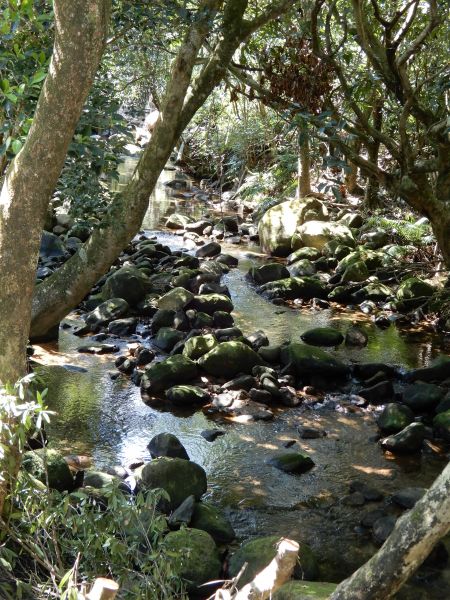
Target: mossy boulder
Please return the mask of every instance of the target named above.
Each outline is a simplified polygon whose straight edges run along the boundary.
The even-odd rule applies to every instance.
[[[381,446],[386,450],[388,450],[394,453],[407,453],[419,451],[422,447],[426,432],[425,426],[419,422],[413,422],[399,432],[381,440]]]
[[[369,272],[367,266],[363,260],[357,260],[349,265],[345,270],[342,275],[341,281],[345,283],[348,282],[361,282],[366,280],[369,276]]]
[[[235,533],[231,524],[222,511],[209,503],[203,502],[201,503],[196,503],[190,525],[194,528],[199,529],[207,532],[212,536],[216,543],[229,543],[235,539]]]
[[[185,448],[176,436],[167,432],[162,432],[152,438],[147,446],[151,454],[152,458],[166,457],[183,459],[185,460],[189,460],[189,456]]]
[[[434,410],[446,393],[446,390],[437,385],[424,382],[417,382],[406,387],[403,392],[403,403],[415,412],[428,411]]]
[[[260,291],[270,298],[276,297],[280,297],[284,299],[295,299],[300,298],[304,299],[321,298],[326,298],[327,294],[325,285],[317,279],[310,277],[293,277],[276,281],[265,284],[260,287]]]
[[[316,268],[314,264],[308,259],[301,259],[294,263],[290,268],[290,272],[292,276],[297,277],[310,276],[316,273]]]
[[[186,340],[183,351],[183,355],[193,360],[196,360],[217,346],[218,342],[215,336],[211,334],[205,334],[207,335],[194,336]]]
[[[257,267],[253,267],[249,270],[248,275],[256,284],[261,285],[270,282],[275,281],[286,278],[290,276],[289,272],[285,266],[281,264],[277,263],[270,263]]]
[[[163,361],[150,365],[145,371],[141,381],[141,390],[146,394],[151,395],[159,393],[171,386],[175,384],[180,384],[187,383],[196,377],[197,373],[197,366],[192,360],[182,355],[175,355]]]
[[[166,392],[166,396],[169,401],[178,406],[187,406],[204,404],[210,401],[210,396],[207,391],[197,386],[187,385],[180,385],[169,388]]]
[[[219,377],[231,378],[235,376],[239,373],[251,373],[254,366],[261,363],[261,359],[259,355],[243,342],[235,341],[222,342],[198,360],[198,365],[209,374]]]
[[[156,336],[153,341],[154,346],[166,352],[170,352],[176,344],[185,338],[185,334],[182,332],[170,327],[161,327],[158,331]]]
[[[435,416],[433,420],[433,425],[436,430],[442,437],[448,441],[450,441],[450,410],[442,412]]]
[[[104,302],[103,302],[85,316],[85,321],[86,323],[92,331],[96,331],[110,322],[119,318],[127,313],[129,309],[129,305],[127,301],[121,298],[113,298]]]
[[[235,577],[240,571],[246,562],[247,566],[240,580],[241,587],[249,582],[266,567],[267,567],[276,555],[277,545],[281,536],[270,536],[260,537],[244,543],[241,546],[232,556],[229,563],[229,573],[231,577]],[[295,575],[301,577],[308,578],[316,578],[318,569],[317,561],[311,549],[306,544],[300,543],[299,559],[299,563],[296,569]]]
[[[63,456],[55,450],[45,448],[24,453],[22,464],[22,468],[38,480],[46,484],[48,475],[48,484],[50,488],[59,491],[71,491],[74,486],[74,479],[68,465]]]
[[[300,260],[307,259],[311,261],[314,261],[320,258],[321,252],[315,248],[309,247],[302,247],[290,254],[287,258],[287,262],[289,265],[294,263]]]
[[[183,287],[176,287],[168,292],[164,295],[158,300],[158,307],[161,309],[172,310],[177,311],[183,308],[191,302],[194,297],[194,295]],[[186,272],[186,284],[189,279],[189,275]]]
[[[410,408],[402,404],[396,403],[387,403],[377,419],[377,424],[382,431],[386,433],[397,433],[414,421],[414,415]]]
[[[324,221],[328,218],[328,213],[326,208],[318,199],[312,199],[306,200],[296,199],[283,202],[271,208],[264,214],[259,223],[258,230],[261,246],[264,251],[270,254],[278,256],[287,256],[291,251],[291,240],[296,231],[297,227],[303,224],[307,217],[313,214]]]
[[[207,294],[195,296],[187,308],[196,310],[212,316],[217,311],[222,311],[230,313],[233,309],[233,304],[230,298],[225,295],[213,293],[214,294]]]
[[[353,247],[355,243],[352,232],[346,225],[318,220],[311,220],[298,227],[297,234],[301,240],[304,246],[312,247],[321,251],[330,240],[337,240],[341,244]]]
[[[327,600],[335,590],[338,584],[333,583],[302,581],[290,581],[279,588],[272,596],[272,600]]]
[[[222,566],[217,548],[213,539],[207,532],[197,529],[180,529],[182,530],[168,533],[164,540],[164,544],[172,572],[184,581],[189,592],[195,593],[198,587],[210,581],[217,580],[220,575]]]
[[[149,289],[150,285],[149,278],[139,269],[135,267],[122,267],[109,276],[102,288],[101,293],[104,300],[108,300],[112,298],[123,298],[131,305],[136,305],[144,298]]]
[[[306,331],[299,337],[307,344],[317,346],[332,346],[334,347],[340,345],[344,340],[344,336],[338,330],[328,327],[318,327]]]
[[[352,298],[354,302],[360,303],[366,300],[379,301],[385,300],[389,297],[393,295],[392,290],[386,285],[380,282],[372,282],[356,292],[352,294]]]
[[[450,357],[442,354],[432,362],[430,366],[412,370],[405,375],[405,379],[408,381],[420,381],[424,382],[437,381],[442,381],[450,377]]]
[[[347,377],[350,373],[349,367],[324,350],[301,343],[293,342],[283,347],[280,354],[281,362],[285,366],[290,365],[291,369],[299,376],[319,375],[337,378]]]
[[[83,487],[91,487],[97,489],[101,489],[105,487],[111,486],[118,479],[113,475],[105,472],[93,470],[89,470],[85,472],[83,480]]]
[[[193,495],[197,501],[206,492],[207,486],[206,474],[203,468],[196,463],[180,458],[161,457],[155,459],[139,468],[135,472],[136,479],[140,488],[144,489],[163,489],[168,495],[170,499],[162,498],[158,506],[165,512],[171,511],[177,508],[188,496]]]
[[[415,299],[423,297],[428,297],[432,296],[435,291],[433,286],[420,279],[415,277],[411,277],[402,282],[397,290],[397,299],[402,300]]]
[[[284,452],[279,452],[267,461],[270,465],[278,469],[287,473],[298,474],[304,473],[314,467],[314,462],[309,456],[301,452],[288,451]]]

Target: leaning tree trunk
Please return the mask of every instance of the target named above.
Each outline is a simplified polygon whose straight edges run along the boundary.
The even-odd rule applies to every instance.
[[[26,373],[26,351],[31,315],[31,306],[40,241],[48,204],[62,169],[66,153],[103,52],[109,18],[110,0],[80,0],[76,3],[54,0],[55,24],[55,40],[49,71],[40,95],[29,134],[23,147],[10,166],[5,176],[0,196],[0,268],[2,287],[0,298],[0,385],[13,384]],[[19,468],[20,460],[17,445],[9,443],[14,437],[14,414],[5,410],[4,420],[0,436],[0,442],[3,452],[0,462],[0,514],[2,514],[5,498]]]
[[[252,21],[245,21],[243,17],[249,0],[230,0],[225,4],[222,28],[218,43],[210,58],[196,79],[191,84],[191,74],[202,42],[211,28],[211,11],[221,5],[221,1],[204,0],[198,19],[191,29],[176,58],[161,114],[149,143],[142,155],[130,182],[119,198],[115,200],[110,212],[79,251],[51,276],[37,286],[33,303],[31,335],[37,337],[45,334],[75,307],[88,293],[99,278],[107,271],[139,229],[148,206],[149,199],[158,178],[182,132],[213,90],[221,81],[238,46],[258,28],[288,10],[292,5],[291,0],[280,0]]]
[[[103,52],[109,15],[110,0],[81,0],[77,3],[56,0],[54,4],[55,18],[55,42],[48,75],[45,81],[26,142],[6,173],[1,192],[0,209],[0,271],[2,279],[2,292],[0,296],[0,382],[15,382],[25,371],[25,351],[28,335],[39,245],[47,208],[64,163],[66,153]]]
[[[450,531],[450,464],[448,464],[429,490],[415,506],[398,520],[395,529],[378,552],[349,578],[341,583],[330,597],[330,600],[387,600],[393,596],[422,563],[427,557],[437,542]]]

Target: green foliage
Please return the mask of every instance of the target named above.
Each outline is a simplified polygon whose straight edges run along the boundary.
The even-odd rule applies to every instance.
[[[31,391],[37,383],[35,376],[27,376],[13,389],[0,389],[0,484],[8,483],[12,491],[7,500],[10,507],[7,522],[0,518],[0,581],[2,598],[25,598],[46,599],[50,597],[73,600],[84,583],[92,583],[97,576],[108,576],[121,584],[119,598],[126,599],[161,600],[185,597],[180,579],[173,574],[164,550],[164,539],[167,529],[166,519],[155,509],[164,492],[149,492],[133,496],[125,494],[115,483],[100,490],[82,488],[69,494],[51,491],[23,470],[15,483],[13,480],[17,471],[17,456],[22,453],[30,433],[39,431],[50,415],[43,403],[45,394]]]
[[[0,170],[0,177],[8,160],[19,152],[32,122],[31,118],[40,90],[42,83],[46,76],[52,45],[52,12],[50,3],[36,0],[9,0],[7,7],[0,12]]]
[[[420,246],[431,242],[432,236],[432,231],[429,223],[425,223],[417,224],[417,217],[412,214],[402,219],[395,219],[384,216],[376,215],[369,217],[366,222],[366,229],[380,228],[395,233],[398,237],[400,243],[410,244]]]
[[[86,489],[63,495],[53,492],[42,493],[28,477],[22,477],[15,496],[15,509],[9,524],[11,536],[5,553],[0,547],[0,558],[9,564],[12,571],[17,572],[30,562],[38,569],[31,572],[25,583],[35,592],[37,598],[45,598],[56,590],[47,571],[54,569],[61,599],[72,598],[75,591],[80,589],[83,583],[92,583],[97,576],[109,577],[120,584],[120,598],[127,599],[140,598],[144,600],[184,598],[180,580],[173,574],[165,555],[163,539],[167,529],[166,519],[155,511],[160,495],[151,493],[139,494],[135,497],[126,496],[115,484],[98,491]]]

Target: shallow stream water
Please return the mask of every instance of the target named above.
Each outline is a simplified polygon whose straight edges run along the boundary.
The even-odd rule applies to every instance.
[[[208,498],[223,507],[229,516],[240,540],[253,536],[274,534],[291,536],[309,544],[318,551],[323,563],[327,565],[326,578],[338,581],[349,574],[375,551],[369,535],[358,526],[361,512],[378,506],[370,503],[361,509],[344,506],[339,500],[349,492],[349,482],[357,478],[377,488],[387,495],[405,486],[429,486],[447,459],[429,448],[418,458],[389,461],[373,439],[377,432],[372,414],[348,405],[332,395],[322,408],[303,407],[279,410],[272,422],[232,422],[210,417],[201,411],[185,413],[166,412],[147,406],[142,402],[139,390],[125,378],[110,380],[114,356],[91,356],[77,353],[75,349],[83,343],[67,329],[61,329],[58,344],[45,346],[39,355],[48,365],[39,369],[48,388],[48,405],[56,413],[49,430],[51,444],[69,454],[88,454],[98,469],[119,464],[126,466],[137,461],[151,459],[146,445],[155,434],[166,431],[177,435],[193,460],[205,468],[208,478]],[[393,325],[386,330],[377,329],[369,319],[352,311],[296,309],[273,305],[257,294],[245,278],[249,267],[263,260],[258,247],[223,245],[224,251],[239,257],[239,267],[223,277],[233,296],[235,322],[246,334],[262,328],[273,344],[289,340],[299,340],[301,333],[309,327],[331,325],[343,331],[357,318],[361,319],[369,335],[369,343],[365,349],[350,349],[343,347],[333,352],[346,361],[391,363],[406,368],[425,365],[441,351],[439,338],[424,334],[401,332]],[[183,238],[160,229],[164,215],[175,210],[197,215],[205,209],[191,200],[174,198],[160,182],[151,200],[143,227],[155,233],[159,239],[173,248],[182,248]],[[296,440],[297,446],[309,453],[317,466],[302,476],[288,475],[266,464],[266,460],[290,440]],[[296,429],[300,423],[320,425],[328,435],[320,439],[300,440]],[[201,436],[202,430],[218,427],[226,433],[211,444]],[[131,158],[124,163],[124,178],[128,177],[136,159]],[[173,177],[173,171],[164,171],[161,180],[166,181]],[[78,321],[75,313],[65,320],[73,326]],[[436,591],[430,597],[447,598]]]

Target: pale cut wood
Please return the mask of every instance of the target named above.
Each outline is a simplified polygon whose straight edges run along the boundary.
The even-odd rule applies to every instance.
[[[94,583],[92,588],[88,595],[86,596],[87,600],[113,600],[116,596],[119,589],[119,585],[114,581],[110,579],[104,578],[97,578]]]
[[[232,598],[234,600],[265,600],[271,596],[278,588],[291,579],[298,558],[299,548],[299,544],[295,541],[285,538],[281,538],[277,545],[277,553],[272,562],[251,581],[236,593]]]

